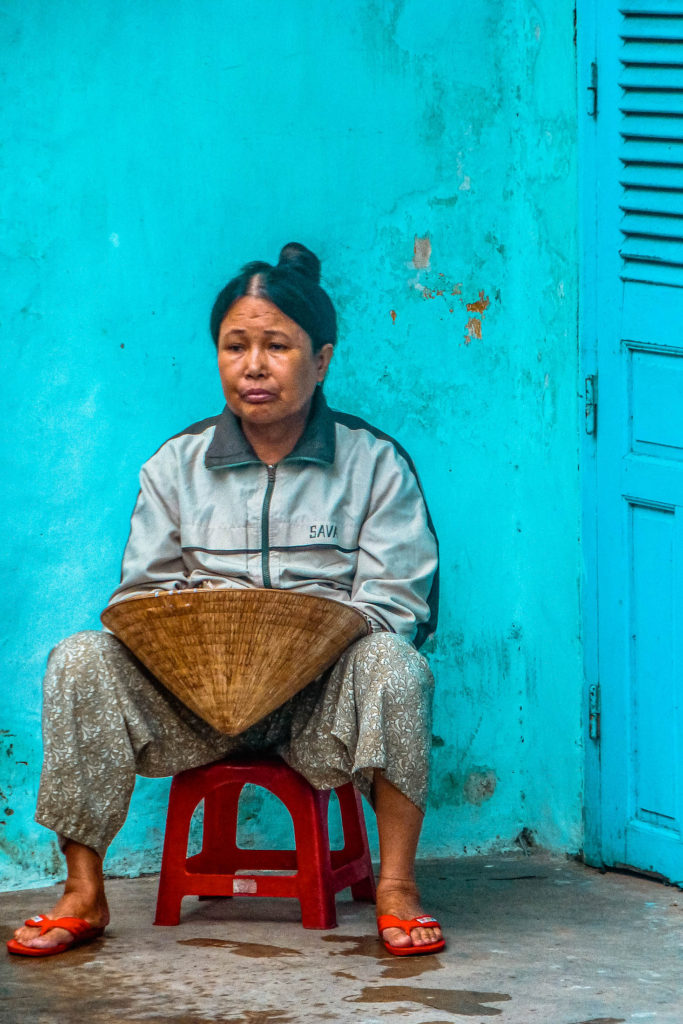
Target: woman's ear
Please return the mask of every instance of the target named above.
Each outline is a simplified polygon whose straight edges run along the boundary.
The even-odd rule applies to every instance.
[[[318,382],[323,383],[332,358],[334,350],[333,345],[328,343],[322,346],[315,355]]]

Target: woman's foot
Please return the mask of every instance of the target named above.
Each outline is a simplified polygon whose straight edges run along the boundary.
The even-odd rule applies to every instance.
[[[83,919],[95,928],[104,928],[109,922],[109,911],[105,894],[101,856],[91,848],[69,839],[64,848],[67,866],[67,876],[63,896],[46,916],[52,919],[64,917],[74,917]],[[69,946],[75,944],[78,938],[62,928],[48,930],[41,936],[41,928],[24,925],[14,933],[15,940],[25,946],[37,949],[47,949],[61,945]]]
[[[52,919],[64,917],[77,917],[85,920],[94,927],[103,928],[109,923],[109,911],[103,888],[94,890],[86,887],[80,887],[67,890],[50,912],[45,915]],[[72,933],[60,928],[55,928],[41,935],[39,927],[30,927],[25,925],[15,930],[14,937],[21,944],[30,948],[45,949],[66,943],[72,945],[75,941],[75,937]]]
[[[384,880],[380,877],[377,887],[377,897],[376,906],[378,919],[383,914],[391,914],[403,920],[410,920],[424,915],[417,886],[414,881],[407,879],[395,879],[391,878]],[[420,946],[432,944],[443,938],[441,928],[429,927],[419,927],[412,930],[409,935],[400,928],[387,928],[382,933],[382,939],[388,944],[399,947]]]

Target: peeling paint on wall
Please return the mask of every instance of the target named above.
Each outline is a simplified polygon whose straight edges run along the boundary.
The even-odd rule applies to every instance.
[[[476,768],[468,774],[463,787],[465,798],[470,804],[480,805],[486,801],[491,799],[496,789],[498,780],[494,770],[487,768]]]
[[[467,322],[465,330],[466,330],[464,338],[466,346],[471,343],[472,339],[476,339],[480,340],[482,338],[481,321],[478,317],[471,317]]]
[[[427,280],[423,280],[425,276],[421,271],[429,270],[425,249],[418,244],[430,240],[428,235],[424,240],[415,235],[413,262],[409,265],[414,268],[421,264],[421,270],[411,282],[424,301],[442,300],[449,314],[453,314],[457,307],[453,300],[467,312],[476,314],[466,319],[464,341],[468,346],[473,339],[482,340],[482,322],[491,304],[491,300],[484,289],[479,290],[477,299],[466,303],[462,295],[463,285],[461,281],[454,282],[441,270],[436,276],[426,274]],[[433,254],[430,243],[429,252],[429,260]],[[393,310],[391,319],[395,322]]]
[[[429,269],[432,249],[429,234],[422,237],[415,235],[414,242],[413,266],[417,269]]]
[[[479,290],[479,299],[471,303],[467,303],[466,308],[468,312],[478,312],[484,315],[490,304],[490,300],[485,294],[484,290]]]

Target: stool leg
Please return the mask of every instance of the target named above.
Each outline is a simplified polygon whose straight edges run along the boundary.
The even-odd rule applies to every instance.
[[[189,788],[183,787],[181,779],[174,779],[171,787],[163,852],[154,924],[166,926],[178,925],[180,920],[180,911],[184,890],[183,885],[191,819],[198,802],[195,795]]]
[[[206,794],[204,801],[203,837],[201,859],[197,861],[197,869],[209,873],[234,874],[238,852],[237,844],[238,806],[243,784],[235,783],[221,786]]]
[[[303,928],[330,929],[337,926],[335,897],[333,882],[327,822],[329,792],[319,792],[302,780],[298,800],[299,805],[304,805],[306,812],[293,817],[300,884],[300,900]],[[295,806],[293,801],[289,806]]]
[[[366,875],[350,886],[354,901],[376,902],[376,890],[374,874],[370,856],[361,795],[350,782],[336,790],[339,801],[344,839],[344,853],[346,861],[360,859],[366,870]]]

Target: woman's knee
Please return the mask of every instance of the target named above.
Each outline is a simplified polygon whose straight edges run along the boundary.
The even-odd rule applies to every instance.
[[[355,675],[368,673],[375,685],[379,685],[386,692],[396,694],[404,703],[412,697],[418,700],[431,702],[434,685],[434,679],[428,662],[409,641],[396,634],[388,632],[377,632],[364,637],[353,645],[352,652]]]
[[[51,651],[48,657],[48,663],[51,668],[62,666],[66,663],[77,661],[85,661],[98,656],[103,652],[117,649],[121,645],[119,641],[111,634],[95,630],[84,630],[70,636],[59,642]]]
[[[109,656],[117,656],[124,647],[112,634],[87,629],[66,638],[56,645],[49,654],[43,687],[46,699],[52,694],[69,692],[94,693],[97,680],[101,674],[100,668]]]

